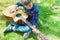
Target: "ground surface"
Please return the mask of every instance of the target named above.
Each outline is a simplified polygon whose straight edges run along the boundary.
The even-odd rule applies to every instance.
[[[36,1],[33,1],[38,5],[39,9],[39,13],[40,11],[39,16],[39,21],[37,25],[37,28],[50,40],[60,40],[60,8],[54,9],[52,9],[52,6],[60,6],[60,0],[48,0],[50,1],[46,0],[41,0],[43,1],[39,4],[36,3]],[[2,11],[3,10],[8,6],[14,4],[15,4],[15,2],[19,1],[17,0],[0,0],[0,40],[24,40],[23,35],[22,37],[21,33],[11,32],[6,35],[3,34],[3,30],[6,26],[6,21],[5,21],[3,16]],[[37,35],[33,33],[31,33],[30,37],[26,40],[37,40]]]

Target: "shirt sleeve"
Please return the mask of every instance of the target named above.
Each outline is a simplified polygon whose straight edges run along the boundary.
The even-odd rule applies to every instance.
[[[39,11],[37,6],[36,6],[33,11],[33,13],[34,11],[33,16],[31,21],[32,25],[36,25],[36,24],[38,20],[38,15]]]
[[[16,2],[16,5],[19,6],[23,6],[21,2]]]

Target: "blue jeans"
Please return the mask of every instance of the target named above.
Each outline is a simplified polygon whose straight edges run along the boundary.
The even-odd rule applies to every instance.
[[[4,32],[14,30],[12,31],[24,32],[28,32],[32,30],[29,26],[25,24],[26,25],[22,25],[24,26],[17,24],[19,25],[15,25],[13,21],[10,21],[10,23],[6,29],[5,28]]]
[[[22,25],[17,25],[11,28],[13,29],[11,30],[16,31],[23,32],[27,32],[31,31],[31,29],[28,25],[20,26]]]

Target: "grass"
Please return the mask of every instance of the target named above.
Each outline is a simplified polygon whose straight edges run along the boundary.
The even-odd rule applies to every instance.
[[[38,5],[40,13],[39,14],[39,22],[37,24],[37,28],[50,40],[60,40],[60,18],[59,20],[60,16],[60,9],[52,9],[51,6],[56,5],[56,6],[60,6],[59,2],[60,4],[60,1],[59,0],[49,1],[48,0],[46,1],[47,0],[42,0],[40,4],[37,4],[35,0],[34,2]],[[24,40],[23,35],[21,33],[17,32],[11,32],[5,35],[3,34],[3,30],[6,26],[6,22],[3,16],[2,12],[6,7],[10,5],[15,4],[15,2],[19,1],[21,0],[12,0],[14,1],[10,0],[0,0],[0,40]],[[38,40],[37,37],[37,35],[33,33],[31,33],[30,37],[26,40]],[[35,36],[34,37],[34,35],[35,35]]]

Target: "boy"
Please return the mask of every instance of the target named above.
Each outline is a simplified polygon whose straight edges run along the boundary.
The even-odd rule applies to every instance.
[[[32,24],[33,27],[36,27],[36,24],[38,19],[38,12],[40,11],[38,10],[38,6],[32,2],[32,0],[21,0],[21,2],[18,2],[16,4],[18,8],[19,6],[22,6],[25,9],[25,11],[28,14],[29,17],[28,17],[28,21]],[[26,32],[24,34],[23,36],[24,38],[27,38],[31,32],[31,30],[30,31]],[[14,27],[13,30],[17,30]],[[18,26],[17,27],[18,27]],[[20,26],[21,27],[21,26]],[[23,26],[22,26],[23,27]],[[18,28],[19,29],[19,28]],[[29,29],[30,29],[30,28]]]

